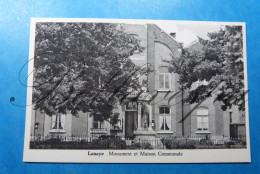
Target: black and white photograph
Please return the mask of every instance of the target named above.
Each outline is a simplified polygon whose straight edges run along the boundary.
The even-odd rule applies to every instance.
[[[24,155],[24,161],[49,162],[118,162],[141,163],[220,162],[250,162],[250,146],[249,137],[247,84],[245,27],[245,23],[176,21],[97,19],[43,19],[31,20],[31,33],[28,81],[27,107]],[[52,154],[50,158],[47,153]]]

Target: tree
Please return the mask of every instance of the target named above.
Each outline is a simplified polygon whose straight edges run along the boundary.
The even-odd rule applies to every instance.
[[[137,90],[141,88],[138,78],[138,74],[147,72],[145,67],[136,67],[129,57],[136,51],[142,52],[143,48],[140,45],[140,41],[133,36],[124,32],[124,27],[119,24],[93,23],[37,23],[36,28],[35,46],[34,69],[33,101],[35,108],[43,111],[50,116],[60,113],[65,114],[70,113],[75,116],[80,112],[90,112],[96,119],[101,121],[106,120],[113,116],[113,108],[118,101],[122,101],[128,94],[127,89],[131,88]]]
[[[169,62],[171,66],[170,70],[175,73],[179,74],[179,81],[183,89],[183,90],[190,89],[186,98],[185,97],[185,102],[192,103],[198,102],[208,97],[212,96],[213,89],[219,85],[221,90],[217,90],[217,96],[215,100],[223,102],[223,109],[237,104],[240,110],[245,110],[244,100],[245,94],[244,87],[243,44],[242,26],[226,26],[218,31],[213,33],[208,33],[209,39],[205,39],[199,38],[199,41],[188,48],[183,49],[180,57],[175,57]],[[203,82],[209,82],[207,83],[199,83],[197,88],[192,87],[194,83]]]

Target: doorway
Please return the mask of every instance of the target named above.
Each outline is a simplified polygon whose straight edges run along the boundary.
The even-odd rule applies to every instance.
[[[137,111],[125,111],[125,138],[128,139],[134,139],[134,130],[138,129],[137,128]]]

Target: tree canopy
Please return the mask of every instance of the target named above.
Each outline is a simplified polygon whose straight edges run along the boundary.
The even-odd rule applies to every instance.
[[[187,48],[184,48],[180,57],[175,57],[169,62],[171,66],[170,70],[175,73],[179,74],[179,81],[183,90],[188,89],[188,94],[185,100],[186,102],[193,103],[201,101],[207,97],[212,96],[213,89],[220,84],[221,90],[217,90],[217,96],[215,100],[223,102],[223,108],[230,107],[233,105],[238,105],[240,110],[244,110],[245,107],[244,102],[245,91],[244,90],[244,76],[243,41],[242,26],[225,26],[216,32],[208,33],[209,39],[205,39],[199,38],[199,41]],[[196,82],[199,85],[195,88],[193,86]],[[203,81],[208,83],[198,83]]]
[[[60,113],[65,114],[70,113],[75,116],[80,112],[89,112],[99,120],[107,120],[113,116],[113,107],[118,101],[123,100],[128,93],[130,87],[137,90],[141,88],[138,77],[142,72],[146,72],[146,67],[136,67],[129,57],[136,51],[142,52],[144,48],[140,45],[140,41],[132,35],[126,33],[120,24],[94,23],[36,23],[36,29],[35,46],[34,69],[33,101],[35,108],[40,110],[51,116]]]

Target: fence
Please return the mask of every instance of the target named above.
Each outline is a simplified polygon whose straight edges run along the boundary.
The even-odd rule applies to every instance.
[[[238,137],[237,138],[225,136],[216,137],[206,136],[192,136],[186,137],[189,139],[199,141],[208,140],[206,139],[210,140],[210,142],[214,145],[220,145],[225,144],[229,142],[236,141],[246,141],[246,136],[244,135],[242,135]]]
[[[214,137],[202,135],[200,136],[178,137],[170,137],[162,138],[161,140],[168,150],[169,149],[217,149],[236,148],[246,148],[246,136],[240,136],[236,138],[228,137],[224,136]]]
[[[35,149],[97,149],[214,149],[237,148],[246,148],[246,136],[241,136],[236,138],[232,138],[223,136],[219,137],[201,136],[178,137],[174,137],[156,138],[157,137],[149,138],[136,138],[132,140],[126,140],[117,136],[111,136],[95,138],[84,135],[78,135],[64,136],[66,135],[56,136],[50,135],[44,136],[40,135],[31,136],[30,148]]]
[[[95,138],[91,137],[90,137],[86,135],[57,135],[49,134],[44,136],[40,134],[36,134],[34,137],[32,134],[30,140],[33,141],[42,141],[53,140],[57,140],[63,142],[79,142],[83,141],[90,142]]]
[[[146,139],[144,138],[136,138],[138,139],[130,140],[125,140],[126,142],[127,147],[130,149],[165,149],[165,147],[162,142],[161,139],[161,138]]]

